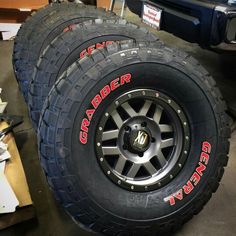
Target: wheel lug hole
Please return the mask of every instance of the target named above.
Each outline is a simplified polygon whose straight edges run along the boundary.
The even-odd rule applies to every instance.
[[[153,143],[157,140],[153,137],[151,139],[152,144]]]
[[[141,125],[142,127],[146,127],[147,125],[147,123],[146,122],[142,122]]]
[[[126,126],[125,129],[126,132],[129,132],[130,131],[130,127],[128,126]]]
[[[138,155],[139,157],[143,157],[143,153],[139,153]]]
[[[127,150],[127,145],[123,145],[123,149],[126,150]]]

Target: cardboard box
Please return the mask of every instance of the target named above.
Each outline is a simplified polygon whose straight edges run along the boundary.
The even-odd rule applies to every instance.
[[[108,10],[110,6],[110,2],[112,1],[109,0],[97,0],[97,7],[107,8],[105,9]]]
[[[48,4],[49,2],[49,0],[1,0],[0,3],[0,8],[5,9],[17,9],[21,11],[32,10],[40,8]]]
[[[36,10],[43,7],[49,3],[49,0],[0,0],[0,23],[20,23],[24,22],[26,18],[30,15],[33,10]]]
[[[2,214],[0,216],[0,230],[8,227],[15,224],[31,219],[35,216],[35,211],[32,205],[33,203],[29,192],[29,188],[27,182],[23,167],[18,150],[16,145],[15,140],[12,134],[8,134],[3,140],[4,142],[8,144],[8,150],[11,155],[10,160],[6,162],[5,175],[7,179],[19,202],[19,206],[14,213]],[[8,125],[4,122],[0,124],[0,130],[5,129]]]
[[[111,1],[109,0],[97,0],[97,7],[101,7],[107,9],[105,10],[109,10]],[[116,1],[114,6],[114,10],[115,12],[120,10],[122,1]]]

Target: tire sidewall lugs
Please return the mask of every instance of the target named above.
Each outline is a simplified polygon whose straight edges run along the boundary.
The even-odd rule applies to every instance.
[[[38,122],[44,101],[48,94],[51,88],[62,73],[66,69],[75,61],[79,59],[80,55],[85,56],[84,52],[90,50],[88,49],[98,44],[98,47],[102,47],[102,42],[109,43],[113,41],[126,40],[147,41],[159,43],[156,36],[150,33],[146,30],[121,19],[117,20],[100,20],[86,22],[79,25],[69,32],[60,34],[47,48],[41,56],[34,70],[33,78],[30,84],[29,100],[28,103],[31,117],[34,127],[37,128]]]
[[[176,56],[176,52],[160,49],[156,50],[152,48],[151,50],[143,49],[137,49],[138,53],[133,53],[136,49],[123,52],[126,56],[121,56],[122,53],[117,53],[102,61],[82,75],[80,70],[73,69],[69,76],[58,81],[45,104],[39,132],[41,139],[45,138],[44,121],[49,127],[47,134],[55,135],[53,140],[49,140],[55,145],[56,154],[51,159],[52,166],[45,162],[43,150],[45,150],[43,146],[40,147],[44,166],[47,172],[58,177],[60,184],[72,188],[73,195],[68,192],[64,194],[71,197],[67,204],[71,201],[73,208],[65,208],[73,217],[84,224],[93,222],[96,231],[94,219],[106,215],[100,219],[105,228],[113,221],[115,229],[121,228],[126,229],[121,225],[128,221],[132,229],[142,226],[157,228],[166,223],[173,221],[181,223],[187,218],[198,212],[210,197],[215,185],[220,180],[222,170],[221,153],[227,155],[227,148],[225,144],[228,134],[222,132],[224,125],[220,117],[224,112],[224,107],[214,95],[215,91],[210,84],[206,73],[200,66],[190,59],[180,56]],[[191,147],[186,163],[180,173],[167,185],[155,191],[139,193],[124,190],[109,180],[100,168],[95,152],[95,143],[94,138],[97,131],[97,125],[107,106],[120,94],[136,86],[141,87],[156,88],[174,98],[183,109],[191,125]],[[113,93],[109,94],[99,107],[94,114],[89,127],[88,139],[85,146],[79,142],[79,135],[81,122],[87,109],[89,109],[91,100],[102,88],[113,80],[127,73],[132,74],[132,81],[126,85],[118,88]],[[171,206],[165,198],[178,191],[189,181],[192,175],[196,170],[202,150],[202,143],[206,141],[211,144],[210,158],[206,169],[199,182],[190,193]],[[93,216],[86,221],[83,217],[76,218],[76,206],[80,208],[73,196],[83,196],[83,206],[87,206],[87,214]],[[53,162],[58,162],[57,173],[52,173]],[[56,190],[55,194],[60,198],[60,194]],[[63,177],[60,178],[60,171],[63,171]]]
[[[18,77],[19,84],[20,90],[21,90],[26,101],[28,101],[28,96],[29,84],[33,76],[34,66],[36,66],[37,61],[43,51],[51,42],[55,38],[69,26],[71,25],[80,23],[84,21],[96,18],[108,18],[117,17],[112,13],[106,12],[104,9],[96,8],[93,6],[86,6],[82,4],[67,3],[63,9],[45,17],[43,22],[35,27],[31,35],[30,40],[26,48],[22,52],[21,57],[22,59],[20,65]]]
[[[54,3],[46,6],[32,13],[21,26],[18,32],[14,41],[13,55],[12,60],[14,70],[17,81],[18,79],[18,74],[20,69],[21,71],[21,65],[20,61],[22,58],[22,51],[26,50],[27,47],[31,37],[31,35],[40,23],[40,21],[44,18],[49,15],[53,15],[54,13],[63,9],[64,3]]]

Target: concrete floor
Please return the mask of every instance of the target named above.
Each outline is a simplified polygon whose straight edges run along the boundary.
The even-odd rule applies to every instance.
[[[13,73],[11,59],[13,42],[0,42],[0,87],[3,88],[2,98],[10,103],[6,109],[9,114],[24,115],[24,124],[17,128],[15,136],[22,159],[29,185],[32,198],[36,209],[37,219],[29,222],[20,224],[0,232],[0,236],[39,236],[43,235],[48,236],[64,236],[71,235],[90,236],[94,234],[86,232],[75,225],[73,222],[56,203],[47,185],[38,160],[36,136],[28,117],[27,108],[19,91]],[[218,191],[214,194],[212,198],[201,213],[195,217],[180,230],[175,236],[223,236],[232,236],[236,235],[236,190],[235,186],[236,178],[236,131],[234,131],[231,140],[231,146],[229,163]],[[159,37],[169,45],[173,45],[188,52],[194,56],[204,65],[217,81],[220,88],[231,107],[236,107],[236,80],[234,80],[236,73],[236,66],[235,68],[236,57],[232,55],[222,55],[202,49],[196,45],[188,43],[164,32],[158,32]],[[127,17],[132,21],[141,22],[128,12]]]

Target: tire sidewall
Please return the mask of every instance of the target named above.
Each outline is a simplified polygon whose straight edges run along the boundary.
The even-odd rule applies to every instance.
[[[173,67],[165,65],[161,63],[141,63],[143,64],[128,65],[112,72],[96,82],[96,74],[92,83],[88,83],[82,91],[83,102],[77,107],[77,113],[73,112],[75,119],[73,130],[71,136],[67,136],[67,142],[71,149],[71,158],[68,163],[69,169],[76,177],[76,183],[78,190],[82,192],[89,197],[90,204],[98,207],[101,211],[110,212],[111,215],[121,218],[125,218],[133,221],[142,220],[146,220],[150,221],[166,217],[170,215],[176,214],[182,209],[186,209],[188,206],[198,195],[203,193],[204,189],[207,185],[208,178],[213,175],[216,166],[217,150],[217,124],[211,102],[202,83],[202,85],[197,84],[194,78],[187,75],[185,71],[181,71]],[[98,162],[95,151],[95,138],[98,124],[106,109],[116,98],[125,92],[135,88],[151,88],[163,93],[173,98],[182,109],[188,119],[191,131],[191,145],[187,160],[183,168],[180,172],[171,182],[157,190],[150,192],[132,192],[121,188],[110,180],[103,172]],[[89,128],[87,145],[83,145],[79,141],[80,128],[82,120],[85,116],[85,111],[91,107],[90,103],[93,98],[104,86],[109,84],[113,80],[127,73],[131,74],[132,78],[130,83],[118,88],[106,97],[93,115]],[[176,201],[175,205],[171,206],[168,201],[163,200],[180,190],[188,182],[198,166],[203,142],[205,141],[210,142],[212,148],[208,165],[201,179],[189,195],[185,195],[182,200]]]

